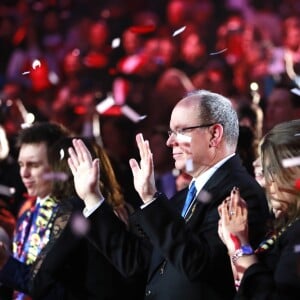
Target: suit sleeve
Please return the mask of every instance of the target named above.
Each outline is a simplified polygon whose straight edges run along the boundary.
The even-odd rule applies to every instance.
[[[132,225],[130,230],[127,229],[125,225],[115,214],[107,203],[103,202],[101,206],[89,217],[91,231],[89,235],[91,242],[97,246],[103,254],[103,255],[109,259],[123,276],[128,277],[135,275],[144,273],[148,268],[152,247],[147,239],[135,225],[136,224],[130,224]]]

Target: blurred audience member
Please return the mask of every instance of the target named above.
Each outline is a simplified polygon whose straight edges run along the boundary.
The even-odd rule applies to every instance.
[[[93,116],[95,112],[96,100],[96,96],[90,85],[85,66],[83,64],[82,59],[82,55],[79,49],[74,49],[65,55],[62,66],[63,81],[58,88],[52,103],[51,112],[52,113],[51,120],[62,124],[77,134],[82,136],[91,137],[92,135],[92,130]]]
[[[276,125],[282,122],[295,119],[300,119],[300,90],[296,88],[296,92],[293,92],[289,86],[285,86],[277,85],[272,91],[269,96],[266,100],[265,105],[264,129],[264,133],[265,133],[272,129]]]

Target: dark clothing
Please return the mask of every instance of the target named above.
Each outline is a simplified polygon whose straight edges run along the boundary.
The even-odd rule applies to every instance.
[[[266,231],[266,222],[269,217],[269,211],[263,190],[242,165],[238,156],[234,156],[218,169],[205,185],[203,189],[210,194],[210,201],[201,201],[201,193],[185,220],[179,215],[184,204],[187,189],[177,193],[170,201],[162,195],[158,195],[157,199],[132,215],[132,220],[140,231],[149,239],[154,248],[150,257],[140,239],[124,230],[124,226],[113,215],[105,202],[88,218],[91,222],[91,235],[105,256],[109,257],[120,271],[125,275],[131,275],[136,272],[148,270],[148,279],[145,294],[145,299],[165,300],[187,299],[191,300],[212,299],[220,300],[233,299],[235,291],[229,256],[226,248],[218,236],[218,225],[219,217],[217,208],[230,193],[231,189],[235,186],[239,187],[242,196],[247,202],[249,210],[250,241],[255,248],[265,235]]]
[[[83,203],[80,199],[72,199],[72,213],[68,218],[68,209],[59,210],[53,226],[52,234],[49,242],[42,251],[33,266],[28,266],[19,262],[11,257],[6,266],[5,272],[2,272],[2,278],[3,282],[23,292],[30,294],[34,300],[119,300],[121,296],[126,298],[126,294],[130,292],[127,286],[128,283],[110,263],[86,237],[85,235],[75,230],[77,222],[87,221],[82,215]],[[68,221],[65,226],[64,221]],[[80,228],[83,228],[82,222]]]
[[[300,253],[299,249],[300,241],[300,218],[288,227],[276,241],[273,248],[267,250],[259,256],[260,262],[249,267],[244,274],[238,293],[235,299],[260,299],[295,300],[300,298]]]

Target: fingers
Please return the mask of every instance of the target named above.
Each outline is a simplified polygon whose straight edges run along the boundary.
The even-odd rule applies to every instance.
[[[70,156],[67,161],[68,161],[68,164],[72,174],[74,176],[76,172],[76,168],[74,164],[73,160]]]
[[[68,150],[69,156],[68,161],[71,169],[73,173],[76,171],[77,167],[79,164],[79,162],[77,158],[77,155],[73,148],[69,148]]]
[[[225,199],[225,202],[224,200],[221,206],[221,216],[222,222],[228,223],[228,222],[230,219],[230,215],[228,209],[228,203]]]
[[[236,213],[237,212],[237,208],[239,199],[239,189],[237,187],[233,187],[232,191],[231,192],[230,196],[229,211],[231,215]]]
[[[146,144],[142,134],[140,133],[136,135],[136,141],[139,151],[141,159],[143,159],[147,153]]]
[[[138,162],[134,159],[130,159],[129,162],[129,164],[130,166],[134,177],[138,172],[139,170],[139,167]]]
[[[73,147],[68,148],[69,156],[70,156],[68,160],[69,165],[73,174],[81,163],[88,163],[91,165],[93,160],[91,155],[89,151],[83,141],[79,139],[73,139],[72,141]]]
[[[73,139],[73,144],[77,157],[78,162],[91,162],[92,160],[91,154],[90,153],[83,141],[79,139]]]
[[[143,135],[140,133],[136,135],[136,140],[140,155],[141,159],[142,160],[146,159],[146,160],[152,157],[152,154],[150,148],[149,142],[148,140],[144,140]]]
[[[94,178],[98,178],[98,182],[100,178],[100,163],[99,158],[96,158],[92,163],[92,173],[94,174],[92,174]]]

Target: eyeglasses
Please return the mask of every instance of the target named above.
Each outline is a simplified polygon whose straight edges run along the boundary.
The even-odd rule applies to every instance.
[[[184,135],[184,134],[197,128],[202,128],[209,127],[215,124],[216,123],[209,123],[211,124],[206,124],[194,126],[181,128],[176,130],[168,130],[168,134],[169,138],[173,133],[175,136],[175,137],[179,134]]]

